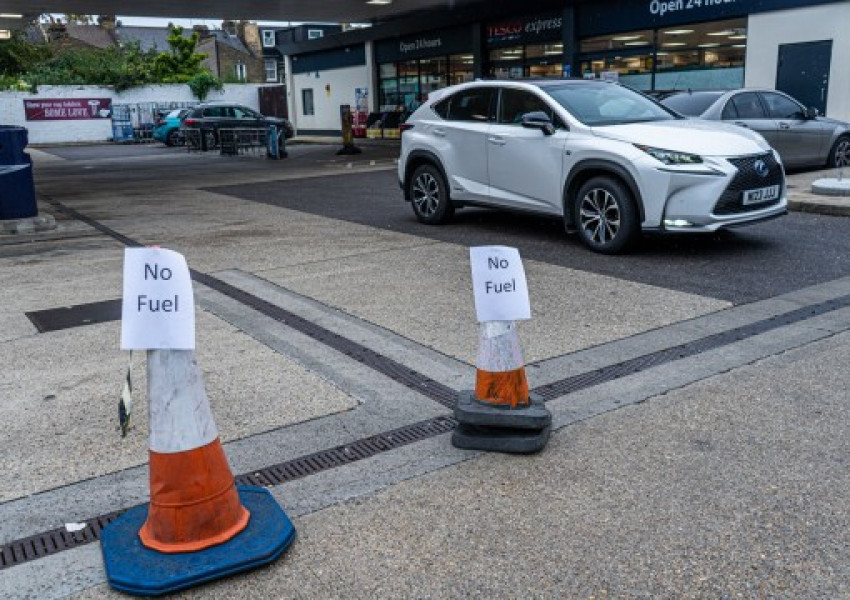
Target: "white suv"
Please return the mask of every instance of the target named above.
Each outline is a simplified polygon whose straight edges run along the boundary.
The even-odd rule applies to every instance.
[[[732,125],[685,119],[638,92],[614,83],[579,80],[543,80],[535,81],[475,81],[433,92],[403,125],[398,177],[405,196],[421,223],[438,224],[448,221],[456,209],[467,204],[561,216],[568,232],[577,231],[583,242],[594,251],[611,254],[625,250],[642,232],[711,232],[724,227],[741,226],[788,213],[784,170],[778,155],[759,134]]]

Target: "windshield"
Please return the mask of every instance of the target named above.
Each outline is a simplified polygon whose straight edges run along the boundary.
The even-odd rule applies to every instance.
[[[683,93],[670,96],[662,100],[661,103],[681,114],[689,116],[698,116],[705,112],[722,94],[722,92],[703,92],[701,93]]]
[[[676,119],[676,115],[642,94],[620,85],[604,82],[579,82],[558,87],[547,87],[542,89],[578,120],[588,126],[599,126]]]

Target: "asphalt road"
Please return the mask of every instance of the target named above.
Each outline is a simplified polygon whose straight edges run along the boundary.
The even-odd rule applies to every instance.
[[[796,213],[775,220],[710,236],[691,235],[646,237],[630,254],[610,257],[592,253],[583,247],[577,237],[565,235],[560,221],[532,216],[469,208],[458,211],[453,221],[445,226],[426,226],[416,221],[409,205],[403,202],[394,170],[338,178],[321,178],[214,187],[214,191],[236,197],[447,242],[469,245],[501,244],[517,247],[525,258],[721,299],[737,304],[759,300],[850,274],[850,239],[845,218]]]
[[[65,160],[36,171],[37,187],[40,193],[62,196],[115,186],[127,194],[136,189],[146,192],[153,186],[164,191],[202,187],[239,198],[447,242],[469,245],[500,244],[518,247],[525,258],[715,298],[738,304],[756,301],[850,274],[850,241],[845,218],[793,212],[780,219],[710,235],[646,236],[629,254],[611,257],[594,254],[583,247],[576,236],[565,236],[560,220],[471,208],[459,210],[450,224],[430,227],[416,222],[409,205],[403,202],[394,169],[332,177],[321,177],[324,168],[352,163],[390,164],[398,152],[393,146],[365,146],[359,156],[337,156],[335,146],[309,144],[289,146],[289,159],[274,162],[261,158],[230,158],[209,154],[187,154],[186,150],[155,145],[145,146],[107,145],[51,148],[48,152]],[[281,181],[292,169],[312,169],[317,176]]]

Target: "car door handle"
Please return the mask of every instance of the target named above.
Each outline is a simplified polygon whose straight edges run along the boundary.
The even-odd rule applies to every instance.
[[[780,122],[778,126],[782,129],[790,129],[790,125],[788,123]]]
[[[434,129],[433,132],[434,135],[440,137],[444,137],[447,135],[446,134],[445,130],[439,129]]]
[[[746,123],[740,121],[736,121],[735,124],[736,125],[746,128],[750,128],[749,127]]]
[[[505,138],[492,136],[488,138],[489,142],[495,145],[505,145],[507,140],[503,139]]]

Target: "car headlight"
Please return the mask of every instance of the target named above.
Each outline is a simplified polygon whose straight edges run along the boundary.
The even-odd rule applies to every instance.
[[[691,165],[700,164],[703,162],[702,158],[698,155],[668,150],[642,145],[634,144],[637,148],[643,151],[659,161],[667,165]]]

